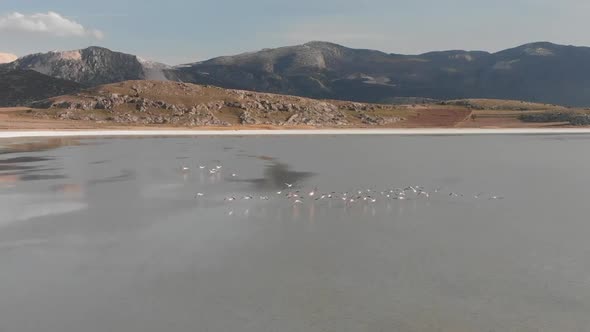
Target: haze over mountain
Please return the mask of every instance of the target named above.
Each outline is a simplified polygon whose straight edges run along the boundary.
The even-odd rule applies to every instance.
[[[4,53],[0,52],[0,64],[9,63],[16,60],[18,58],[16,55],[8,53]]]
[[[302,96],[307,97],[384,103],[396,101],[401,97],[415,97],[439,99],[485,98],[512,99],[575,106],[590,106],[590,47],[565,46],[544,42],[532,43],[495,53],[476,51],[444,51],[413,55],[390,54],[374,50],[354,49],[327,42],[311,42],[306,44],[215,58],[205,61],[173,67],[143,60],[136,56],[93,47],[77,51],[55,52],[25,56],[10,64],[0,65],[5,70],[33,70],[46,75],[91,86],[128,80],[155,79],[214,85],[222,87]]]

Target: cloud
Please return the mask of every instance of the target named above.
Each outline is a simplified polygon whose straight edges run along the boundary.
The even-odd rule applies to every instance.
[[[59,37],[88,37],[100,40],[104,38],[104,33],[99,30],[86,28],[78,22],[68,19],[57,13],[51,11],[47,13],[37,13],[29,15],[25,15],[17,12],[11,13],[0,17],[0,32],[4,31],[9,32],[21,32],[47,34]]]
[[[13,62],[14,61],[18,58],[16,55],[8,53],[1,53],[0,51],[0,64]]]

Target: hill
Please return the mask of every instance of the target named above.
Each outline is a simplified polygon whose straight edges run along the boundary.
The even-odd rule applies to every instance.
[[[44,110],[28,112],[34,116],[67,120],[79,120],[143,125],[162,124],[185,126],[219,126],[242,125],[298,126],[342,126],[385,125],[403,121],[413,114],[412,110],[404,106],[382,105],[336,101],[318,100],[299,97],[228,89],[175,82],[153,81],[127,81],[91,88],[75,94],[56,97],[33,103],[31,107]]]
[[[33,102],[55,96],[73,93],[81,90],[83,86],[75,82],[55,78],[30,70],[0,70],[0,107],[4,107],[28,105]]]
[[[146,126],[183,127],[223,127],[237,129],[246,126],[251,128],[318,127],[345,128],[380,127],[393,128],[459,127],[491,128],[509,128],[584,125],[589,124],[588,110],[567,108],[553,105],[509,100],[479,99],[423,102],[403,105],[377,104],[332,100],[320,100],[294,96],[264,93],[169,81],[128,81],[94,87],[77,92],[31,103],[32,108],[17,108],[0,110],[0,120],[5,128],[19,129],[26,128],[78,128]]]

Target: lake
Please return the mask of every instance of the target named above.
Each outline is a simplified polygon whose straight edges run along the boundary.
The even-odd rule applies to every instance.
[[[536,331],[585,332],[590,330],[590,210],[589,135],[309,136],[291,136],[94,138],[21,142],[3,141],[0,156],[0,330],[14,332],[59,332],[294,331],[328,332],[387,331],[446,332],[469,331]]]

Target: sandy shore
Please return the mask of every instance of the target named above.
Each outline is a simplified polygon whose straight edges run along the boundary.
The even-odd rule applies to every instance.
[[[467,128],[428,128],[424,129],[302,129],[280,130],[165,130],[66,130],[45,131],[43,130],[33,131],[0,131],[0,138],[54,137],[90,137],[113,136],[234,136],[257,135],[486,135],[509,134],[590,134],[590,128],[509,128],[489,129]]]

